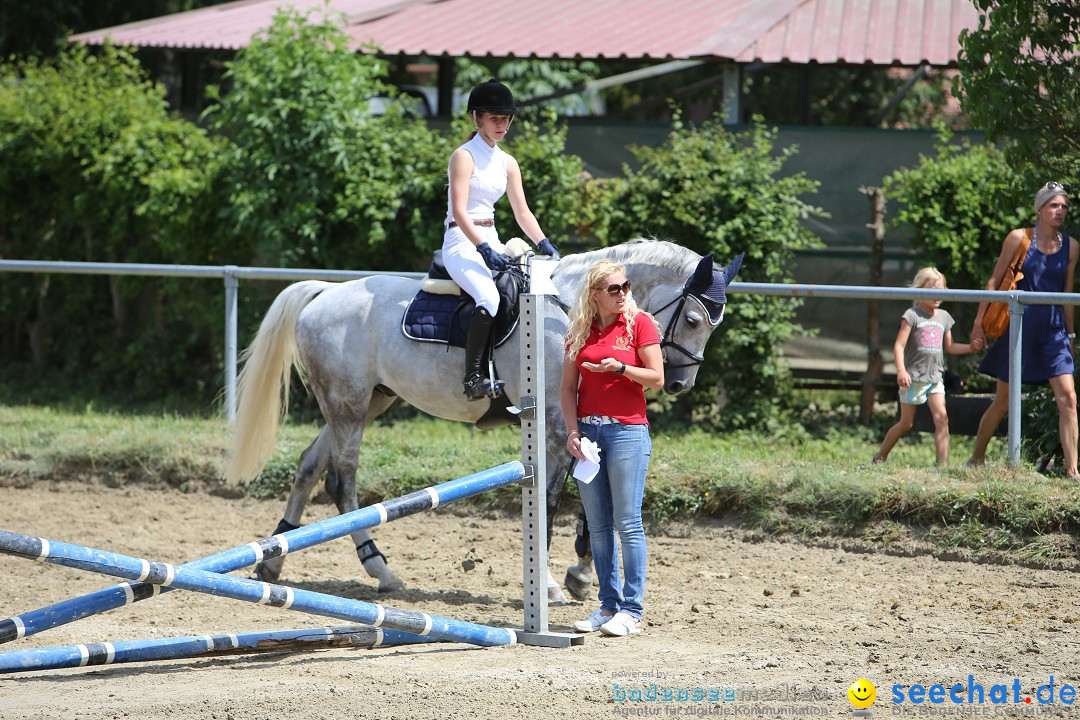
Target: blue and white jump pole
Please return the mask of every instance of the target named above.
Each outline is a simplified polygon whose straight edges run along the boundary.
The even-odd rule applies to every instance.
[[[0,652],[0,674],[138,662],[269,653],[281,653],[333,648],[339,649],[392,647],[400,645],[433,642],[433,640],[408,633],[359,625],[231,634],[191,636],[46,647],[17,651]]]
[[[482,625],[289,587],[195,569],[188,565],[176,566],[91,548],[0,530],[0,552],[30,559],[128,579],[286,609],[392,629],[444,641],[461,642],[484,646],[512,645],[517,643],[517,631]]]
[[[497,467],[420,490],[401,497],[379,503],[190,562],[180,567],[216,573],[227,573],[348,535],[358,530],[370,528],[500,487],[520,482],[526,476],[521,462],[511,462]],[[127,582],[70,599],[0,621],[0,644],[154,596],[170,587],[144,582]]]

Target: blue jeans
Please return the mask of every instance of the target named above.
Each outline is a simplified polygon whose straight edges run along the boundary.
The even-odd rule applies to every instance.
[[[647,469],[652,447],[648,425],[608,424],[596,426],[579,423],[578,431],[600,446],[600,470],[588,485],[578,481],[577,486],[588,520],[594,564],[599,583],[598,597],[603,608],[613,612],[620,611],[641,619],[647,560],[645,535],[642,520],[642,503]],[[620,540],[625,581],[621,583],[615,538],[616,530]]]

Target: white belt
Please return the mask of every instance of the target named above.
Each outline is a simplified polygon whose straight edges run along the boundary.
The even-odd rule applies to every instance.
[[[579,417],[578,422],[596,426],[608,424],[620,424],[620,421],[610,416],[604,415],[588,415],[590,416]]]

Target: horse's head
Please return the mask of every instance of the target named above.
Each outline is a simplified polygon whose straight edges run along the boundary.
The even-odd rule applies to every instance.
[[[713,256],[709,254],[702,258],[685,282],[679,295],[655,312],[654,316],[663,329],[661,344],[665,368],[664,392],[677,396],[693,387],[699,367],[704,359],[704,349],[709,338],[722,321],[726,304],[726,288],[740,270],[744,254],[737,256],[727,267],[720,269],[714,265]]]

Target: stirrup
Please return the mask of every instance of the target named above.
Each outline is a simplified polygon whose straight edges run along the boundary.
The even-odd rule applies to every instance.
[[[469,401],[477,401],[487,397],[494,398],[499,396],[503,392],[504,382],[496,381],[493,386],[488,378],[478,372],[474,372],[463,381],[464,389],[464,393]]]

